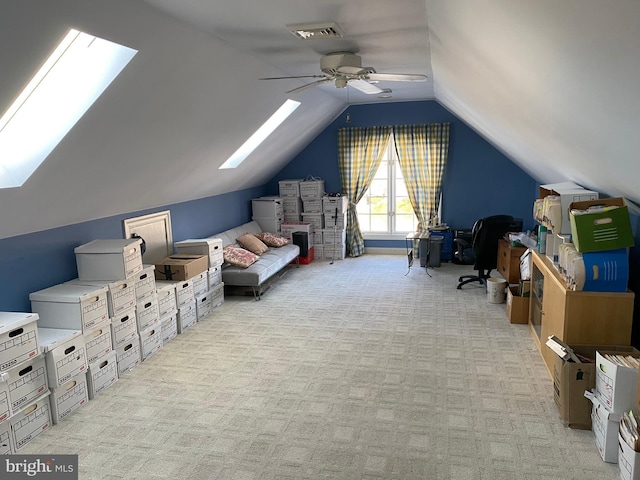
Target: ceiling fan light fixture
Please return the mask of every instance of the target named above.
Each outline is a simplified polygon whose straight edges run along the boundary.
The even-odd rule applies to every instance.
[[[325,38],[340,38],[344,36],[343,32],[336,22],[325,22],[322,23],[290,24],[286,26],[293,35],[301,39],[305,40]]]

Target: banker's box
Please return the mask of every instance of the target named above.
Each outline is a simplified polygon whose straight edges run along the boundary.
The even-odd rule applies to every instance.
[[[506,308],[507,314],[510,324],[527,324],[529,315],[529,306],[530,296],[520,296],[520,286],[510,286],[507,290]]]
[[[593,404],[592,411],[592,428],[594,435],[597,449],[603,461],[610,463],[618,463],[618,430],[620,419],[623,414],[611,412],[597,397],[591,395],[590,398]]]
[[[108,288],[104,286],[65,284],[60,284],[29,294],[32,310],[39,314],[38,326],[52,329],[89,330],[109,319],[107,295]]]
[[[18,412],[26,405],[30,403],[48,391],[48,382],[46,364],[43,354],[38,356],[25,363],[19,365],[6,372],[8,376],[7,381],[9,389],[9,397],[12,415]]]
[[[621,366],[614,363],[602,356],[608,353],[615,354],[619,354],[619,351],[613,351],[608,349],[598,350],[596,354],[596,394],[605,406],[613,412],[620,413],[630,410],[634,405],[637,393],[638,375],[638,369]],[[626,354],[636,358],[640,358],[640,354],[637,350]]]
[[[543,185],[539,186],[539,198],[543,198],[549,195],[560,196],[562,216],[560,231],[555,231],[554,233],[566,234],[571,233],[571,223],[569,217],[569,206],[572,202],[583,201],[598,199],[599,195],[598,192],[587,190],[580,186],[569,182]]]
[[[640,452],[635,451],[631,446],[630,447],[619,433],[618,436],[618,461],[620,469],[620,480],[640,480]],[[637,388],[633,411],[637,418],[640,418],[640,383]]]
[[[97,361],[112,352],[113,348],[111,329],[110,322],[106,322],[101,326],[84,333],[85,350],[87,366]]]
[[[11,435],[10,423],[8,421],[0,424],[0,455],[9,455],[13,453],[12,448],[10,437]]]
[[[141,359],[143,362],[163,348],[162,328],[160,322],[155,325],[139,333]]]
[[[176,254],[164,258],[158,261],[155,265],[155,276],[156,280],[176,280],[178,281],[190,279],[203,272],[208,272],[209,265],[207,256],[197,255]]]
[[[116,357],[118,369],[118,376],[121,377],[139,365],[142,361],[141,354],[141,347],[139,337],[137,334],[136,337],[130,341],[123,344],[116,349]]]
[[[19,412],[13,415],[10,419],[12,449],[14,453],[18,453],[21,449],[40,434],[51,426],[51,413],[49,397],[51,393],[47,390],[44,394],[25,407]]]
[[[177,313],[164,318],[161,322],[162,340],[163,346],[178,335],[177,320]]]
[[[173,243],[177,254],[200,255],[207,256],[209,264],[208,267],[209,268],[223,264],[223,250],[222,239],[218,238],[207,238],[203,239],[190,239]]]
[[[38,313],[0,312],[0,371],[4,371],[16,366],[33,358],[40,354],[40,349],[37,334],[37,322],[39,318]]]
[[[80,330],[76,330],[45,328],[39,328],[38,333],[41,340],[41,349],[45,357],[49,386],[52,388],[59,386],[81,373],[86,373],[87,366],[85,340]]]
[[[87,386],[86,373],[82,373],[72,378],[63,384],[52,389],[50,397],[51,411],[52,420],[54,424],[58,424],[70,415],[86,404],[89,400]]]
[[[176,283],[170,282],[172,283],[156,282],[157,289],[158,311],[158,315],[161,320],[177,313]]]
[[[590,201],[574,202],[570,205],[570,217],[572,240],[579,252],[592,252],[619,249],[634,246],[634,241],[628,208],[624,198],[609,198]],[[590,211],[587,209],[595,209]]]
[[[92,285],[100,287],[107,286],[108,316],[112,317],[134,306],[136,302],[135,285],[133,279],[109,281],[92,281],[75,279],[65,283],[73,284]]]
[[[111,323],[112,343],[112,348],[114,349],[133,339],[137,336],[137,320],[135,307],[113,318]]]
[[[9,396],[9,389],[7,381],[8,375],[4,372],[0,372],[0,424],[6,420],[11,416],[11,410]]]
[[[98,239],[75,248],[78,277],[82,280],[124,280],[138,273],[143,269],[141,247],[142,239]]]
[[[178,331],[181,335],[184,331],[197,323],[197,314],[196,303],[195,299],[188,303],[179,307],[177,318],[177,323]]]
[[[585,359],[590,359],[591,362],[576,363],[566,361],[557,356],[554,360],[553,380],[554,384],[554,400],[559,410],[560,416],[565,426],[572,428],[589,430],[592,426],[591,418],[592,410],[592,403],[584,396],[584,392],[592,390],[596,387],[596,351],[601,350],[615,351],[619,354],[640,353],[633,347],[628,346],[594,345],[570,345],[574,352]]]
[[[87,386],[89,399],[93,399],[100,393],[118,380],[118,371],[116,355],[115,351],[112,351],[111,353],[104,357],[93,363],[89,364],[87,375]]]

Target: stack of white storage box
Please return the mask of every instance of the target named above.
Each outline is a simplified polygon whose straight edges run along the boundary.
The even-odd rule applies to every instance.
[[[301,179],[290,179],[288,180],[283,180],[279,182],[279,196],[282,201],[285,222],[298,222],[302,220],[303,207],[302,200],[300,196],[300,185]]]
[[[346,231],[347,211],[349,203],[348,198],[344,196],[324,196],[322,199],[322,208],[325,228],[322,232],[323,244],[323,258],[326,260],[335,260],[344,259],[346,254]]]
[[[280,232],[280,225],[285,220],[283,202],[281,197],[263,197],[252,199],[252,219],[257,222],[260,227],[263,231],[279,234]]]
[[[619,424],[624,412],[628,412],[634,407],[636,398],[638,382],[638,369],[626,366],[615,359],[620,352],[614,351],[609,352],[601,350],[596,352],[596,384],[594,392],[585,391],[585,396],[593,402],[592,415],[592,429],[594,433],[597,448],[603,460],[610,463],[618,463],[619,453]],[[640,359],[640,353],[627,353],[621,356],[629,356]]]
[[[50,395],[45,358],[42,354],[38,334],[38,314],[32,313],[0,312],[0,455],[19,453],[21,448],[51,426],[51,412],[49,400]]]
[[[174,247],[177,253],[182,254],[201,255],[207,258],[208,269],[191,279],[194,296],[194,303],[189,303],[178,297],[178,303],[181,305],[179,315],[180,320],[191,322],[187,326],[179,325],[179,330],[207,317],[212,311],[224,303],[224,285],[222,281],[223,247],[221,238],[210,237],[203,239],[189,239],[174,243]],[[177,296],[180,297],[180,291]]]

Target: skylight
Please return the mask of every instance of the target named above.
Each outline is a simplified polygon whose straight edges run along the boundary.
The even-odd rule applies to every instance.
[[[130,61],[138,51],[79,31],[72,28],[9,108],[0,119],[0,188],[20,187],[31,175]]]
[[[241,164],[275,129],[298,108],[300,102],[288,99],[248,140],[230,157],[218,168],[225,169],[235,168]]]

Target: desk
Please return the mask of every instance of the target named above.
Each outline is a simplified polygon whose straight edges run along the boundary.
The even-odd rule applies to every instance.
[[[413,232],[408,234],[405,239],[407,254],[408,268],[407,275],[412,267],[415,256],[414,252],[416,249],[415,240],[424,241],[428,240],[430,235],[428,231],[426,232]]]

